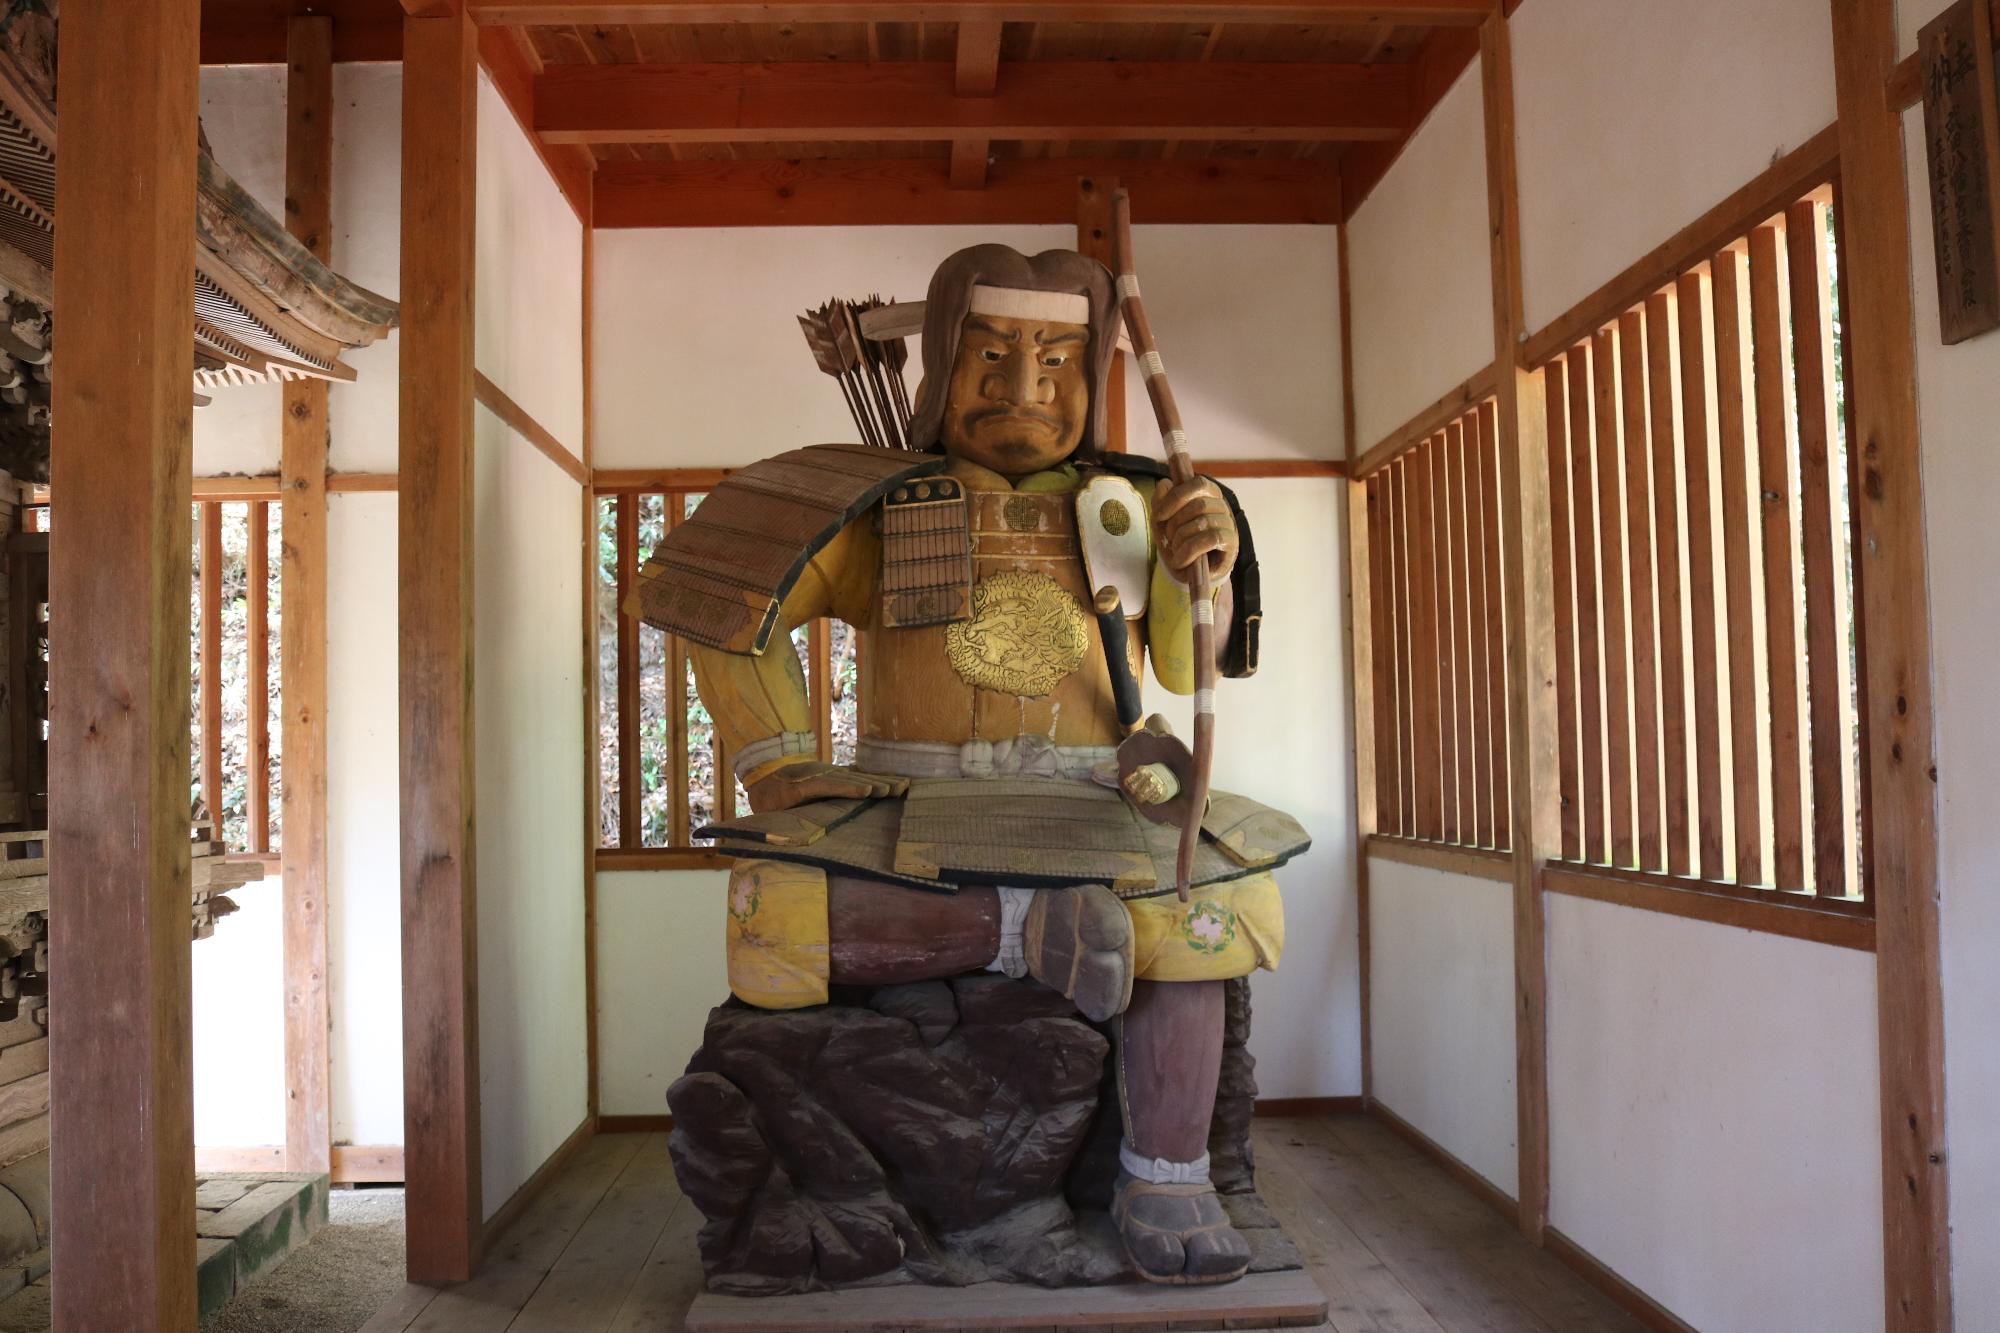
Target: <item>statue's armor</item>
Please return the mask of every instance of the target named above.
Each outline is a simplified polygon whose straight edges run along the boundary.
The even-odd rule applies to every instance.
[[[947,743],[1008,741],[1022,735],[1048,736],[1064,747],[1110,747],[1119,741],[1110,681],[1094,616],[1085,613],[1089,600],[1071,494],[972,490],[968,496],[972,591],[968,618],[940,624],[888,629],[881,624],[884,598],[877,592],[861,660],[861,709],[868,737],[885,740]],[[1143,671],[1142,637],[1128,635],[1128,654],[1133,672]]]

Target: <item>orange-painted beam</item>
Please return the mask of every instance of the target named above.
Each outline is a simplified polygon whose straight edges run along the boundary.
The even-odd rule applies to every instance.
[[[600,165],[592,200],[597,227],[927,224],[1066,224],[1074,220],[1077,180],[1095,174],[1118,177],[1132,192],[1136,220],[1142,223],[1336,223],[1340,217],[1337,175],[1329,165],[1297,160],[1207,158],[1199,160],[1003,159],[994,163],[984,190],[953,189],[945,159],[748,160],[727,162],[637,162]]]

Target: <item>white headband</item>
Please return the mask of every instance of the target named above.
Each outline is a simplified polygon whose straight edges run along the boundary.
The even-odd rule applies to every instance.
[[[973,285],[970,296],[970,313],[996,317],[1067,323],[1089,326],[1090,321],[1090,304],[1088,298],[1082,294]]]

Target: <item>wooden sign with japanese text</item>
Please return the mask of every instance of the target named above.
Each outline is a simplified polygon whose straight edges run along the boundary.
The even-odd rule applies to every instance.
[[[1952,345],[2000,325],[2000,121],[1997,117],[1991,8],[1985,0],[1960,0],[1921,29],[1919,40],[1928,169],[1942,341]]]

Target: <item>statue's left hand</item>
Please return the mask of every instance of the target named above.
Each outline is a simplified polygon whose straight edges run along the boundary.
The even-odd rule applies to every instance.
[[[1155,491],[1152,508],[1156,543],[1161,558],[1172,573],[1185,580],[1196,559],[1205,559],[1212,585],[1226,580],[1238,556],[1239,534],[1230,509],[1217,484],[1206,478],[1197,477],[1182,485],[1163,480]]]
[[[864,773],[848,767],[811,761],[784,765],[748,787],[747,793],[753,813],[784,810],[817,800],[899,796],[907,790],[908,779]]]

